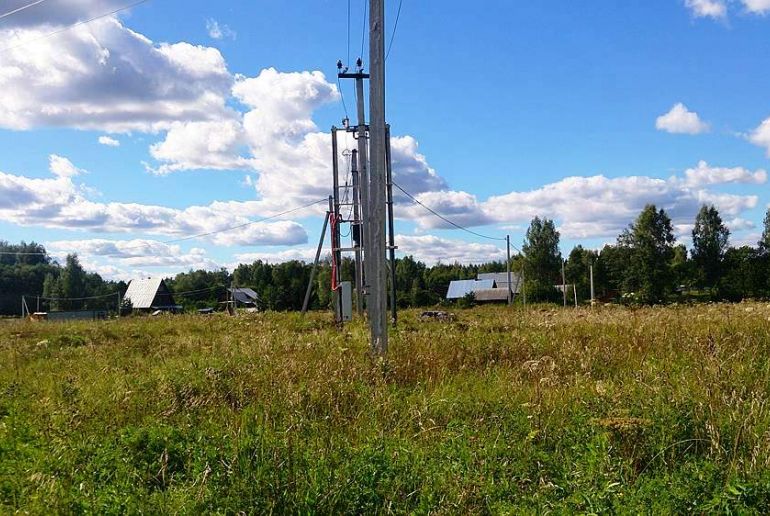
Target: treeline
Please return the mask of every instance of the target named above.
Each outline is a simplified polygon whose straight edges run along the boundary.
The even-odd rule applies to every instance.
[[[756,246],[731,247],[729,242],[730,232],[715,207],[703,205],[696,217],[691,234],[693,247],[689,250],[675,239],[672,222],[666,211],[648,204],[633,223],[619,235],[614,245],[607,245],[598,252],[575,246],[565,261],[566,282],[576,286],[579,300],[590,300],[590,270],[593,266],[596,296],[599,300],[649,304],[685,300],[714,300],[737,301],[748,298],[765,298],[770,296],[770,209],[766,215],[762,236]],[[559,234],[550,220],[535,218],[528,229],[520,265],[525,272],[525,291],[533,301],[559,301],[561,294],[552,286],[561,282],[561,255],[558,250]]]
[[[560,236],[553,221],[536,217],[530,224],[520,253],[512,259],[511,269],[524,275],[523,291],[529,302],[561,302],[562,294],[554,287],[562,283],[562,265],[568,285],[575,285],[578,301],[587,302],[590,298],[590,271],[593,267],[595,293],[597,300],[648,304],[684,300],[716,300],[739,301],[746,298],[770,298],[770,210],[765,218],[762,236],[755,246],[730,247],[730,233],[714,206],[703,206],[694,221],[691,250],[676,241],[671,220],[666,211],[648,204],[631,225],[617,237],[616,242],[597,251],[575,246],[565,259],[560,250]],[[14,245],[0,240],[0,315],[20,314],[21,295],[27,295],[30,310],[37,310],[37,296],[42,297],[41,310],[113,309],[117,301],[112,295],[125,293],[127,285],[123,282],[106,281],[97,274],[85,271],[74,254],[60,264],[47,255],[43,246],[33,242]],[[216,306],[226,298],[226,288],[233,286],[253,288],[260,297],[260,308],[281,311],[300,310],[313,266],[299,261],[274,264],[258,261],[250,264],[241,264],[231,273],[225,269],[188,271],[166,279],[167,285],[177,295],[176,302],[190,309]],[[401,308],[431,306],[443,302],[450,281],[460,279],[471,279],[483,272],[504,272],[505,262],[492,262],[479,265],[439,264],[431,266],[407,256],[396,261],[397,304]],[[326,259],[318,268],[310,307],[316,309],[330,307],[331,264]],[[348,281],[355,277],[354,260],[344,259],[340,267],[341,278]]]
[[[87,272],[81,265],[76,255],[67,256],[64,265],[59,264],[47,254],[44,246],[33,242],[29,243],[11,244],[6,241],[0,241],[0,315],[20,315],[22,296],[27,296],[27,303],[30,311],[43,310],[99,310],[103,309],[116,310],[118,297],[111,294],[119,291],[125,293],[126,285],[122,282],[105,281],[99,274]]]

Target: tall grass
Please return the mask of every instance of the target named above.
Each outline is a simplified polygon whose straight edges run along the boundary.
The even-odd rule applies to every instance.
[[[391,352],[385,361],[370,357],[366,342],[368,331],[362,321],[338,330],[326,314],[258,314],[236,318],[188,316],[61,324],[6,322],[0,326],[0,512],[63,513],[328,513],[731,512],[770,512],[770,307],[758,304],[637,309],[613,307],[590,310],[479,308],[459,312],[454,322],[419,322],[416,312],[406,312],[391,339]]]

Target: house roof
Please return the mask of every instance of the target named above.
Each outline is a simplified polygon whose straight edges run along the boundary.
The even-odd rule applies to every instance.
[[[474,292],[475,300],[480,302],[489,301],[507,301],[508,297],[508,290],[505,288],[494,288],[490,289],[479,289]]]
[[[136,309],[148,309],[153,306],[153,302],[162,284],[166,293],[170,294],[166,288],[162,278],[149,278],[147,279],[135,279],[130,281],[128,288],[124,296],[124,299],[130,300],[132,307]]]
[[[254,303],[260,300],[259,296],[253,289],[249,288],[230,288],[229,291],[237,302],[245,304],[249,304]]]
[[[506,272],[500,273],[479,273],[477,277],[480,280],[494,280],[497,288],[507,290],[508,286],[508,276]],[[523,281],[519,272],[511,272],[511,291],[516,294],[520,293],[523,286]]]
[[[491,289],[495,287],[495,282],[492,280],[472,280],[457,280],[450,282],[446,297],[446,299],[459,299],[470,293],[480,289]]]

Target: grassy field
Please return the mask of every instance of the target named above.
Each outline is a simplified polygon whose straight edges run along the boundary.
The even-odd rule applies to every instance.
[[[0,514],[17,511],[35,513],[377,513],[770,512],[770,305],[742,304],[637,309],[557,310],[490,307],[459,311],[454,322],[418,322],[417,312],[405,312],[385,362],[368,356],[366,327],[360,321],[338,332],[327,314],[256,314],[237,318],[184,316],[84,323],[0,322]]]

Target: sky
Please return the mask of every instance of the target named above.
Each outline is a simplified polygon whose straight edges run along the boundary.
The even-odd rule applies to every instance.
[[[612,242],[649,202],[668,211],[680,242],[687,244],[700,205],[715,204],[731,231],[732,245],[755,244],[770,200],[767,185],[770,157],[770,0],[487,1],[479,2],[401,0],[387,0],[386,35],[392,43],[387,62],[386,113],[392,129],[394,181],[428,207],[482,236],[457,230],[400,194],[395,209],[398,252],[428,262],[478,262],[505,258],[504,235],[518,248],[533,216],[555,219],[565,256],[577,243],[593,249]],[[331,192],[330,127],[354,112],[353,85],[336,81],[336,60],[352,64],[359,55],[368,56],[368,37],[363,37],[365,0],[245,1],[149,0],[129,8],[130,0],[4,0],[0,10],[0,240],[41,242],[58,260],[74,251],[86,267],[112,279],[171,275],[194,268],[214,269],[256,260],[312,259],[320,235],[326,198]],[[339,150],[352,149],[356,142],[344,137]],[[345,176],[349,162],[340,156]]]

